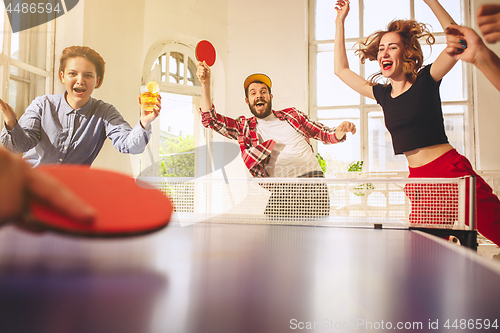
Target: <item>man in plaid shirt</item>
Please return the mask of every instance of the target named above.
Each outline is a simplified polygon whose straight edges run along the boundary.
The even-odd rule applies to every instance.
[[[277,177],[281,178],[312,177],[324,177],[323,173],[314,153],[310,139],[316,139],[326,144],[331,144],[345,141],[347,132],[355,133],[356,129],[353,123],[345,121],[335,128],[329,128],[318,122],[310,120],[307,115],[294,108],[289,108],[277,111],[272,110],[271,80],[266,74],[252,74],[244,81],[245,100],[254,116],[249,118],[241,116],[236,119],[220,115],[216,111],[211,99],[210,88],[210,80],[211,74],[210,67],[204,62],[199,62],[197,72],[202,88],[202,92],[200,113],[203,126],[210,128],[228,138],[238,140],[243,160],[250,173],[255,177]],[[292,189],[288,187],[286,190],[307,195],[299,200],[309,201],[309,195],[312,189]],[[273,199],[290,203],[290,200],[297,201],[297,195],[288,194],[286,199],[281,194],[279,198],[270,197],[270,204]],[[329,206],[328,193],[326,193],[326,199],[322,193],[324,204]],[[319,188],[315,187],[313,192],[317,192]],[[288,204],[287,211],[291,208]],[[302,214],[305,209],[301,208]]]

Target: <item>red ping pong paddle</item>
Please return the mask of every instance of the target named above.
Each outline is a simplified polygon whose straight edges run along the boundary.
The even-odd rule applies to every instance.
[[[198,61],[202,62],[204,61],[206,62],[208,66],[211,66],[215,63],[216,59],[216,52],[214,47],[210,42],[206,40],[201,40],[197,45],[195,50],[195,54]]]
[[[151,185],[143,183],[137,184],[133,178],[119,173],[104,170],[92,169],[87,166],[73,165],[65,165],[57,167],[47,166],[39,166],[37,170],[48,173],[66,186],[84,201],[95,209],[96,215],[92,222],[84,223],[71,220],[50,207],[34,200],[29,203],[29,213],[25,223],[42,228],[70,234],[91,237],[119,237],[140,235],[159,230],[166,226],[170,219],[173,208],[171,202],[161,191],[154,189]]]

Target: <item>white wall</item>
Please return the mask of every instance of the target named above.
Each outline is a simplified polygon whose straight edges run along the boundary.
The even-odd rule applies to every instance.
[[[474,67],[474,81],[475,123],[476,167],[479,170],[500,170],[500,151],[499,147],[500,137],[500,92],[485,78],[483,74]],[[480,5],[492,3],[498,3],[498,0],[473,0],[473,13],[475,13]],[[500,43],[487,45],[496,53],[500,55]],[[473,18],[474,25],[474,29],[479,32],[478,28],[475,21],[475,14]]]
[[[308,99],[308,61],[307,0],[280,1],[259,0],[251,1],[229,0],[228,15],[228,55],[226,101],[227,109],[218,111],[235,118],[241,115],[252,116],[244,100],[243,82],[248,75],[259,72],[267,74],[272,79],[273,109],[280,109],[293,106],[307,113]],[[228,167],[228,175],[241,176],[250,175],[239,158]]]
[[[308,97],[308,45],[307,22],[307,0],[281,1],[258,0],[252,1],[230,0],[228,13],[229,17],[229,50],[227,104],[232,106],[231,115],[252,115],[244,102],[243,82],[248,75],[258,72],[267,74],[272,79],[273,107],[277,109],[294,106],[307,113]]]

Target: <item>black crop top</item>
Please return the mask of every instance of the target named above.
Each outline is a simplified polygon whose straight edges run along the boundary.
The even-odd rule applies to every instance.
[[[441,81],[436,82],[430,74],[431,64],[421,69],[414,84],[405,92],[395,98],[391,97],[392,86],[390,84],[386,86],[379,84],[373,86],[373,92],[378,104],[382,106],[385,120],[385,124],[392,137],[393,146],[395,154],[399,154],[419,148],[431,146],[438,144],[448,143],[448,139],[445,132],[439,89]]]

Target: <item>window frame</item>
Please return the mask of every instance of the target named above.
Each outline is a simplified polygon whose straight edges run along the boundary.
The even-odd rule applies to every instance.
[[[30,83],[34,83],[33,75],[37,75],[45,79],[44,89],[44,94],[51,94],[54,90],[54,77],[58,74],[54,72],[55,27],[56,28],[55,20],[50,21],[42,25],[46,31],[46,43],[45,68],[40,68],[14,58],[11,55],[12,30],[8,16],[6,11],[4,11],[3,28],[3,42],[2,49],[0,53],[0,76],[4,83],[0,91],[0,98],[10,104],[9,98],[10,80],[19,80]],[[20,78],[10,72],[11,65],[31,74],[29,80]],[[35,93],[33,84],[30,84],[29,99],[26,104],[29,105],[33,99],[39,95]],[[16,34],[23,34],[40,33],[31,29],[27,29]],[[18,118],[26,111],[17,109],[16,111]],[[0,112],[0,128],[4,123],[3,116]],[[20,48],[24,47],[29,49],[30,45],[23,44]],[[25,42],[29,44],[29,37]]]

